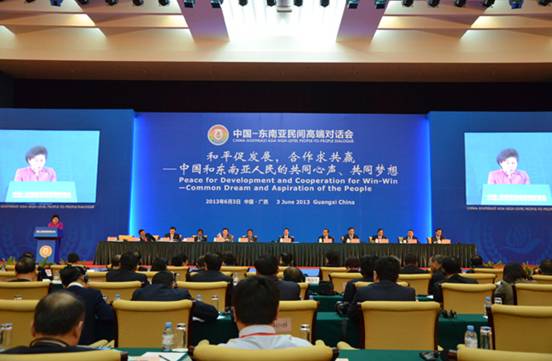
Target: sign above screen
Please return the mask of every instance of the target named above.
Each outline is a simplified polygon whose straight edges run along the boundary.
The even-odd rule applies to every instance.
[[[504,206],[527,207],[552,207],[552,200],[550,186],[552,182],[552,175],[550,171],[550,164],[552,164],[552,153],[548,151],[549,145],[552,141],[552,133],[521,133],[465,133],[465,151],[466,205],[471,206]]]
[[[0,143],[3,147],[0,157],[0,202],[5,203],[95,203],[98,167],[99,141],[100,131],[18,130],[0,130]]]

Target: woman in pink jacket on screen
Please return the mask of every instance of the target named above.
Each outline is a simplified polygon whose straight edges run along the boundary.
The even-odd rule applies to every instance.
[[[24,168],[17,169],[14,180],[21,182],[55,182],[57,179],[56,173],[54,169],[45,166],[48,154],[47,149],[43,146],[36,146],[27,151],[25,158],[29,166]]]
[[[488,184],[530,184],[530,180],[528,175],[525,171],[517,169],[519,158],[518,151],[512,148],[501,150],[496,159],[501,168],[490,172],[488,178]]]

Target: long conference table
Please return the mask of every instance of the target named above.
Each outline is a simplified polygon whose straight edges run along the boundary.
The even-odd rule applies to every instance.
[[[205,242],[199,243],[177,242],[140,242],[100,241],[96,247],[95,264],[110,264],[112,256],[130,251],[140,251],[143,264],[150,264],[157,256],[169,259],[178,254],[184,254],[191,260],[195,260],[203,254],[215,252],[231,252],[236,256],[239,265],[253,265],[255,260],[260,256],[266,254],[278,255],[284,252],[292,253],[297,266],[316,267],[324,264],[324,254],[330,250],[335,251],[340,255],[342,263],[349,257],[359,257],[365,255],[387,256],[392,255],[402,258],[406,254],[414,254],[418,256],[421,266],[427,266],[429,257],[436,254],[457,257],[463,266],[468,266],[470,258],[476,254],[475,244],[340,244],[298,243],[291,244],[277,243],[217,243]]]

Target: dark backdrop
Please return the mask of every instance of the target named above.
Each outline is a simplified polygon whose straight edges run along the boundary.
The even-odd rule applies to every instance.
[[[14,87],[12,79],[8,76],[0,72],[0,107],[8,107],[13,105],[13,87]]]
[[[169,112],[298,112],[321,113],[392,113],[423,114],[433,111],[470,110],[508,111],[535,110],[552,110],[550,98],[552,83],[392,83],[300,82],[173,82],[151,81],[95,81],[73,80],[35,80],[17,79],[15,83],[15,107],[67,108],[125,108],[137,111]]]

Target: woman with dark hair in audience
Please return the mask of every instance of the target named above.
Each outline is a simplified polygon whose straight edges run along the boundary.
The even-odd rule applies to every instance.
[[[305,282],[305,276],[301,270],[295,267],[289,267],[285,269],[283,273],[283,277],[284,281],[288,281],[298,283]]]
[[[280,254],[280,266],[287,267],[293,266],[294,265],[293,260],[293,255],[290,253],[284,252]]]
[[[502,301],[502,304],[506,304],[513,305],[514,301],[513,285],[517,283],[523,283],[527,282],[527,275],[525,271],[520,263],[508,263],[504,268],[503,276],[503,280],[499,284],[496,289],[494,293],[494,297],[500,297]]]
[[[347,270],[347,272],[352,273],[358,273],[360,270],[360,261],[359,259],[354,257],[349,257],[351,258],[347,258],[345,262],[345,266]]]
[[[166,271],[167,267],[167,260],[163,258],[159,258],[158,256],[152,263],[152,265],[150,271],[154,272],[165,271]]]
[[[223,261],[223,266],[237,266],[237,260],[235,255],[231,252],[224,252],[221,256],[221,257]]]
[[[327,251],[325,255],[325,259],[324,266],[327,267],[340,267],[340,256],[338,252],[334,251]]]

